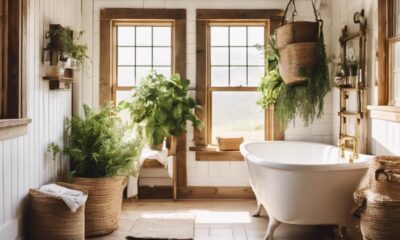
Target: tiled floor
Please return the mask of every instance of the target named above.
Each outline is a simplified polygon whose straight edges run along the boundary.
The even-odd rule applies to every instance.
[[[124,202],[122,214],[120,221],[120,227],[110,235],[92,239],[108,239],[110,240],[125,239],[136,220],[141,214],[174,213],[196,213],[195,240],[262,240],[266,230],[267,222],[266,216],[257,218],[251,216],[251,212],[255,209],[256,203],[252,200],[231,200],[227,201],[219,200],[203,200],[171,201],[129,200]],[[334,239],[333,228],[328,226],[298,226],[283,224],[275,231],[274,240],[326,240]],[[350,238],[354,240],[359,238]]]

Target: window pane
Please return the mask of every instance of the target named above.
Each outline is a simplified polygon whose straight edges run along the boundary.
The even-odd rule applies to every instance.
[[[118,65],[134,65],[135,63],[135,48],[131,47],[118,47]]]
[[[134,86],[135,84],[135,74],[134,67],[118,67],[118,74],[117,72],[118,78],[118,85],[121,86]]]
[[[137,47],[136,50],[136,55],[137,53],[136,60],[136,64],[139,65],[151,65],[152,63],[151,47]]]
[[[259,65],[263,66],[264,64],[264,57],[263,52],[254,47],[249,47],[248,50],[248,65]]]
[[[139,85],[141,80],[150,73],[151,69],[151,67],[136,67],[136,85]]]
[[[245,141],[260,140],[264,140],[264,111],[255,103],[259,97],[258,92],[212,92],[212,143],[215,144],[217,143],[216,137],[244,137]]]
[[[395,35],[400,35],[400,1],[398,0],[396,0],[394,6],[395,4],[396,8],[394,12],[395,20]]]
[[[230,86],[246,86],[246,67],[231,67],[230,70]]]
[[[225,65],[225,66],[229,65],[228,58],[228,47],[212,47],[211,50],[211,65]]]
[[[228,27],[210,27],[211,37],[211,46],[228,46]]]
[[[153,27],[153,45],[156,46],[171,46],[171,27]]]
[[[118,45],[121,46],[134,46],[135,44],[135,27],[118,27]]]
[[[229,36],[231,46],[246,46],[246,27],[230,27],[230,38]]]
[[[249,67],[248,70],[248,86],[259,86],[260,80],[264,75],[264,67]]]
[[[400,42],[394,42],[392,46],[393,51],[392,52],[392,61],[393,61],[392,65],[392,69],[391,84],[390,82],[391,90],[390,88],[391,93],[391,97],[390,101],[392,105],[393,104],[397,106],[400,106]]]
[[[169,47],[154,47],[153,50],[153,65],[171,65],[171,48]]]
[[[264,44],[264,27],[248,27],[248,46],[252,46],[259,45],[263,46]]]
[[[229,86],[229,76],[228,67],[211,67],[211,86],[215,87],[218,86]]]
[[[230,64],[233,65],[246,65],[246,47],[234,47],[230,48]]]
[[[152,42],[151,27],[136,27],[136,45],[139,46],[151,46]]]
[[[155,69],[157,73],[160,74],[165,75],[163,76],[170,77],[171,75],[171,67],[154,67],[154,71]]]
[[[393,101],[394,105],[399,106],[400,106],[400,72],[396,72],[398,73],[394,73],[393,80]]]

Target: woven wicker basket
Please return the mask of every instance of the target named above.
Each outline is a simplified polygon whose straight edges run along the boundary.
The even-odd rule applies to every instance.
[[[364,189],[355,193],[355,198],[357,203],[361,206],[359,210],[361,217],[360,221],[361,229],[363,236],[363,240],[384,240],[399,239],[400,233],[400,201],[391,199],[390,197],[378,193],[374,193],[373,191]]]
[[[279,49],[283,48],[289,44],[307,42],[315,42],[318,40],[319,28],[319,23],[317,22],[295,21],[297,22],[291,22],[284,25],[280,27],[276,30],[276,44]]]
[[[374,159],[373,163],[370,167],[368,172],[369,184],[369,188],[374,192],[389,196],[391,198],[396,200],[400,200],[400,157],[390,156],[381,156]]]
[[[76,212],[71,212],[67,205],[60,199],[58,199],[48,196],[37,190],[31,189],[29,192],[30,199],[29,200],[29,239],[36,240],[55,240],[53,239],[62,240],[81,240],[85,238],[85,231],[84,227],[85,215],[84,216],[85,206],[81,206]],[[84,188],[70,184],[57,182],[57,184],[68,188],[82,191],[88,193]]]
[[[301,82],[307,79],[299,73],[304,70],[308,71],[312,71],[315,67],[316,64],[317,44],[316,42],[310,42],[306,43],[296,43],[288,45],[280,50],[279,71],[285,84],[291,84]]]
[[[85,233],[86,237],[105,235],[110,233],[117,229],[121,211],[123,192],[126,182],[126,177],[118,176],[117,177],[95,178],[75,178],[73,182],[88,189],[89,195],[86,205],[85,216]]]

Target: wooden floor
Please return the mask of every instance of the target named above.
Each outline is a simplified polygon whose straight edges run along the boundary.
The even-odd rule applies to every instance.
[[[136,220],[143,214],[170,213],[196,213],[195,238],[197,240],[262,240],[265,233],[268,221],[266,217],[251,217],[251,213],[255,209],[256,205],[255,200],[187,200],[183,201],[155,200],[126,200],[123,205],[123,209],[120,221],[120,227],[110,235],[92,239],[108,239],[110,240],[125,239]],[[283,224],[275,231],[274,240],[328,240],[335,239],[334,228],[330,226],[298,226]]]

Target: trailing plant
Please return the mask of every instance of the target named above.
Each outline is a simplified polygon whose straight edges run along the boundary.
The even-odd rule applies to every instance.
[[[142,143],[140,135],[133,137],[132,133],[134,129],[128,125],[124,125],[118,116],[115,108],[109,105],[103,108],[99,111],[94,111],[84,104],[84,117],[75,116],[67,120],[66,127],[66,137],[67,147],[62,151],[71,157],[74,175],[80,177],[96,178],[123,175],[127,175],[136,173],[138,162],[142,148]]]
[[[178,136],[185,132],[187,127],[187,121],[190,121],[195,128],[201,128],[202,122],[193,114],[193,109],[199,107],[193,98],[189,96],[188,88],[190,81],[186,79],[182,79],[179,74],[175,74],[168,78],[161,74],[157,74],[155,71],[151,71],[141,82],[141,84],[136,88],[134,93],[130,102],[122,102],[120,106],[130,110],[133,122],[140,124],[141,128],[144,132],[147,142],[151,145],[158,145],[162,143],[167,136]]]
[[[88,47],[87,44],[79,44],[75,42],[80,41],[84,32],[82,31],[78,32],[78,35],[74,40],[73,35],[73,30],[69,27],[62,27],[50,31],[50,36],[59,36],[62,42],[64,47],[64,51],[70,54],[72,58],[76,59],[83,67],[85,67],[89,58],[87,54]]]
[[[275,105],[275,117],[280,126],[286,128],[289,122],[295,119],[296,115],[303,119],[306,126],[314,121],[315,117],[319,118],[323,115],[324,98],[330,89],[329,71],[327,63],[327,58],[325,48],[323,32],[321,30],[317,45],[317,65],[313,71],[306,71],[306,69],[301,69],[301,75],[305,76],[307,80],[300,85],[285,85],[279,73],[279,69],[278,65],[279,59],[279,54],[275,42],[275,36],[270,37],[266,51],[266,56],[268,63],[268,75],[262,78],[259,88],[262,96],[257,103],[264,108]]]
[[[48,144],[47,147],[46,151],[50,153],[51,153],[52,156],[52,160],[55,161],[56,159],[57,154],[61,152],[61,150],[58,144],[57,144],[53,142],[52,142]]]

